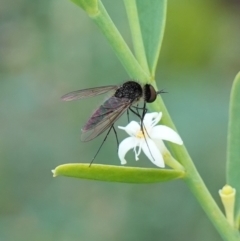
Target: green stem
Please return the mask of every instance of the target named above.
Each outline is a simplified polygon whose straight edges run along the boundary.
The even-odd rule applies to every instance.
[[[149,66],[148,65],[145,50],[142,36],[141,29],[139,21],[138,12],[136,2],[136,0],[124,0],[125,6],[127,13],[130,27],[131,31],[134,49],[135,54],[138,61],[143,69],[149,74],[150,74]]]
[[[186,183],[208,216],[224,240],[229,241],[239,241],[240,237],[238,231],[233,228],[229,223],[215,202],[205,185],[202,179],[196,169],[185,147],[186,146],[180,146],[170,143],[171,149],[175,155],[176,159],[183,165],[185,169],[186,175],[184,179]],[[176,130],[176,129],[160,96],[151,106],[155,111],[159,111],[163,112],[162,123]]]
[[[118,57],[128,73],[130,77],[139,80],[143,82],[146,82],[150,79],[149,74],[144,71],[139,64],[124,40],[116,27],[105,9],[100,0],[99,2],[99,12],[95,15],[90,16],[98,26],[109,42]]]
[[[166,165],[176,170],[180,170],[185,171],[184,167],[176,160],[174,159],[170,153],[170,152],[167,151],[165,154],[163,154],[164,161]]]

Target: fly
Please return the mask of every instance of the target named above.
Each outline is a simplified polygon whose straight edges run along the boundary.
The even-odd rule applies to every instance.
[[[112,91],[115,93],[109,98],[96,110],[94,112],[85,125],[82,129],[82,135],[81,139],[85,142],[92,140],[101,134],[108,129],[109,129],[106,136],[99,149],[92,161],[93,161],[101,148],[109,133],[111,129],[113,129],[117,138],[116,131],[114,127],[114,123],[128,110],[136,114],[142,121],[146,111],[146,103],[151,103],[155,101],[157,97],[157,94],[164,93],[164,91],[156,91],[153,86],[149,84],[141,85],[134,81],[130,80],[119,86],[115,85],[106,86],[84,89],[71,92],[61,97],[62,101],[70,101],[82,99],[99,95]],[[139,107],[133,106],[136,104],[143,99],[144,104],[142,110],[142,115],[140,115],[138,111]],[[134,111],[131,107],[135,107]]]

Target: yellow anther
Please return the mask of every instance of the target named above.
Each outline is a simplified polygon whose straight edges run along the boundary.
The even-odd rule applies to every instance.
[[[137,138],[144,138],[144,135],[142,131],[138,131],[136,135]]]

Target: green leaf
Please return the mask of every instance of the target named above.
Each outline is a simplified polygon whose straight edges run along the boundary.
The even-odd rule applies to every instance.
[[[128,18],[130,28],[131,32],[134,50],[136,58],[141,66],[146,72],[146,73],[150,74],[149,69],[149,68],[146,57],[144,45],[142,37],[141,29],[139,20],[137,7],[136,0],[124,0],[124,2]]]
[[[141,28],[142,37],[143,41],[147,60],[151,75],[154,77],[161,46],[163,38],[165,26],[166,19],[167,1],[165,0],[151,0],[147,1],[141,0],[137,0],[138,16]]]
[[[236,208],[238,215],[240,215],[240,159],[240,71],[235,78],[232,88],[230,100],[229,124],[228,131],[228,138],[227,161],[227,184],[231,185],[232,187],[236,189],[236,205],[238,205]]]
[[[80,7],[85,11],[91,16],[93,16],[97,14],[98,12],[98,0],[70,0],[74,3]]]
[[[104,181],[112,182],[135,183],[147,183],[162,182],[184,177],[185,173],[179,170],[172,170],[152,168],[145,168],[125,167],[119,166],[92,164],[90,167],[89,164],[84,164],[78,163],[80,164],[67,164],[61,165],[57,167],[53,171],[54,176],[65,176],[79,178],[84,179],[88,179]]]
[[[99,10],[98,8],[99,12],[98,14],[94,16],[90,16],[99,28],[108,41],[110,45],[113,49],[115,53],[124,67],[128,73],[130,77],[130,78],[137,79],[143,83],[145,83],[150,79],[150,75],[148,74],[143,70],[131,51],[118,30],[109,15],[101,1],[100,0],[98,4]]]

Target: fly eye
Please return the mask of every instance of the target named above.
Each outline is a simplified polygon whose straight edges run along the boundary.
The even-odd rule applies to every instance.
[[[145,100],[147,103],[151,103],[155,101],[157,96],[157,94],[155,90],[152,85],[147,84],[145,87]]]

